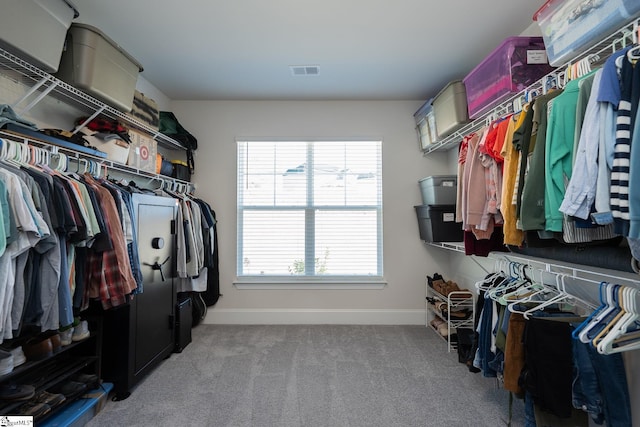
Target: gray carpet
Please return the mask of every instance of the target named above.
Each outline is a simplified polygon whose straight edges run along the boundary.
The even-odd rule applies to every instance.
[[[89,423],[89,427],[112,426],[335,426],[343,427],[354,426],[426,426],[469,427],[506,425],[508,414],[508,393],[496,387],[496,381],[470,372],[458,362],[456,353],[447,353],[445,342],[424,326],[350,326],[320,325],[246,326],[200,325],[193,329],[193,342],[181,353],[174,354],[144,379],[125,401],[111,402]],[[512,427],[524,426],[523,401],[515,400]]]

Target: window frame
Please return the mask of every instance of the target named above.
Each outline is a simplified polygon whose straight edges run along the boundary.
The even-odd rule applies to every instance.
[[[383,217],[382,166],[383,138],[249,138],[236,138],[236,198],[237,230],[236,253],[236,270],[234,286],[239,289],[380,289],[385,287],[387,283],[384,277],[383,238]],[[365,275],[298,275],[294,274],[270,275],[261,275],[239,274],[243,259],[243,211],[248,208],[240,204],[240,190],[244,178],[240,174],[240,144],[262,142],[272,143],[283,142],[301,142],[313,147],[314,144],[325,142],[375,142],[379,144],[379,160],[377,164],[377,175],[380,181],[377,191],[378,201],[377,205],[354,205],[350,206],[338,205],[309,205],[309,199],[313,197],[312,192],[307,191],[307,201],[304,205],[290,209],[301,210],[305,212],[306,221],[312,218],[317,210],[335,211],[340,210],[355,212],[369,210],[377,212],[377,274]],[[305,266],[315,266],[314,251],[305,251]],[[250,206],[247,210],[283,210],[280,206]],[[307,148],[307,165],[312,165],[308,169],[313,171],[313,148]],[[313,180],[308,180],[307,184],[308,188],[313,189]],[[309,228],[305,226],[305,232],[308,239]],[[307,239],[305,247],[311,245]]]

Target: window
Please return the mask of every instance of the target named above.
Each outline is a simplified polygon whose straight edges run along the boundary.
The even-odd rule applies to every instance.
[[[357,280],[367,278],[382,279],[382,216],[381,141],[239,141],[237,147],[237,194],[238,222],[237,275],[239,279],[254,277],[287,281],[315,280],[320,281]]]

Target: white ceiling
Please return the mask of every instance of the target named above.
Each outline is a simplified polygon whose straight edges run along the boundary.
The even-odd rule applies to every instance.
[[[434,95],[449,81],[462,78],[506,37],[518,35],[531,26],[534,13],[545,0],[315,0],[71,0],[81,14],[76,21],[92,25],[100,29],[142,64],[145,78],[173,100],[245,99],[336,100],[381,100],[426,99]],[[292,76],[290,65],[318,65],[321,72],[316,76]]]

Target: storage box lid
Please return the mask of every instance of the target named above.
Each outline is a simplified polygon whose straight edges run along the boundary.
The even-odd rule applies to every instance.
[[[461,80],[455,80],[448,83],[433,99],[435,100],[442,96],[451,86],[456,86],[452,88],[453,92],[461,92],[465,91],[465,87],[463,81]]]
[[[90,31],[98,35],[110,44],[116,49],[124,56],[133,64],[137,66],[140,73],[144,70],[141,64],[134,58],[128,53],[119,45],[99,29],[90,25],[78,23],[72,23],[70,29],[79,28]]]
[[[462,81],[466,84],[470,77],[474,77],[477,73],[488,65],[497,61],[501,61],[502,53],[511,46],[514,49],[518,47],[530,47],[530,50],[544,50],[544,41],[542,37],[538,36],[525,37],[521,36],[513,36],[505,39],[470,72]],[[504,60],[510,61],[511,55],[505,55]],[[545,65],[548,61],[544,61]]]
[[[73,19],[75,19],[79,17],[79,13],[77,8],[71,1],[67,0],[63,0],[72,10],[73,8],[74,15]]]
[[[457,183],[457,175],[438,175],[434,176],[428,176],[419,180],[419,184],[439,186],[455,187]]]
[[[421,121],[432,109],[432,103],[433,99],[429,99],[414,113],[414,117],[417,121]]]

